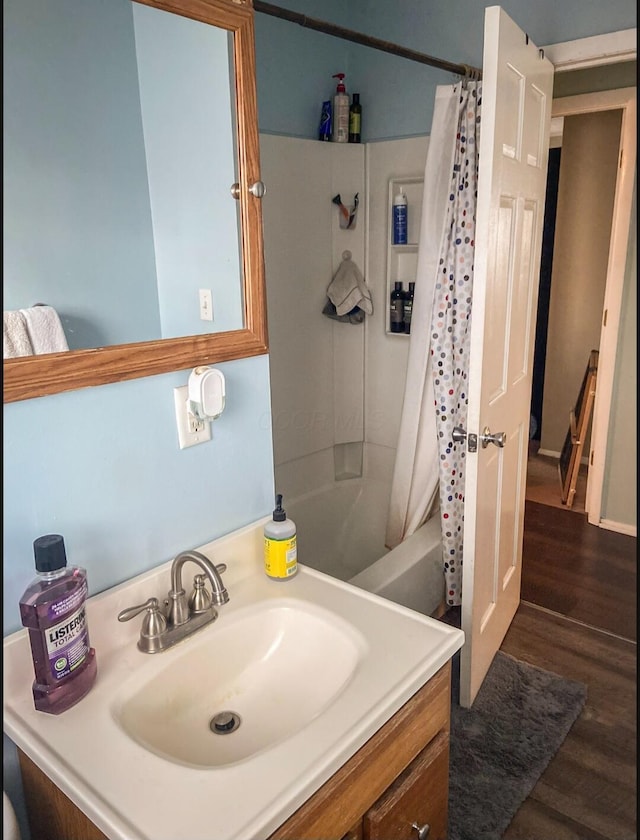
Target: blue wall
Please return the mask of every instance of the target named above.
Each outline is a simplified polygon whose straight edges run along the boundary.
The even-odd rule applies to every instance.
[[[322,101],[335,92],[333,73],[345,72],[348,93],[359,92],[363,109],[363,140],[367,142],[429,133],[436,85],[452,82],[457,78],[450,73],[338,39],[257,12],[256,19],[257,74],[260,131],[310,138],[316,137]],[[428,3],[417,0],[367,0],[338,3],[321,0],[283,0],[274,4],[394,43],[447,61],[482,66],[484,8],[490,4],[469,0]],[[637,5],[635,0],[536,0],[503,0],[502,7],[539,47],[637,27]]]
[[[196,547],[265,515],[273,506],[273,484],[268,356],[263,356],[218,365],[226,377],[226,406],[223,415],[212,423],[212,441],[179,450],[172,389],[186,384],[189,370],[10,404],[4,406],[4,635],[20,627],[18,599],[34,575],[33,540],[44,533],[61,533],[65,538],[69,562],[87,568],[91,595],[167,561],[181,549]]]

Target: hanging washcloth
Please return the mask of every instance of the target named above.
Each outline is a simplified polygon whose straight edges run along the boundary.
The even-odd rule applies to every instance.
[[[328,298],[321,313],[334,320],[345,323],[358,324],[363,322],[365,318],[365,312],[357,306],[352,309],[348,314],[342,315],[338,315],[334,305]]]
[[[35,354],[41,354],[61,352],[69,349],[63,328],[56,310],[50,306],[44,305],[37,305],[29,308],[20,310],[26,321],[29,337]]]
[[[3,359],[34,355],[34,351],[28,333],[26,320],[21,311],[3,311]]]
[[[343,252],[343,259],[332,281],[327,290],[327,296],[336,309],[337,316],[347,315],[357,306],[367,314],[373,314],[373,306],[370,292],[359,269],[351,258],[351,252],[347,250]]]

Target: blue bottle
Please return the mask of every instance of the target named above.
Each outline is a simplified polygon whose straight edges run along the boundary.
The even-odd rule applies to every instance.
[[[400,191],[393,199],[393,245],[403,245],[407,244],[407,199],[401,186]]]

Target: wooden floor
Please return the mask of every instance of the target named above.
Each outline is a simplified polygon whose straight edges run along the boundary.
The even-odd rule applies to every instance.
[[[636,747],[637,648],[635,643],[636,633],[636,540],[589,525],[582,514],[527,502],[523,560],[523,580],[521,605],[500,649],[523,661],[587,684],[587,704],[561,747],[506,831],[503,840],[637,840]]]
[[[504,835],[504,840],[637,840],[636,807],[636,644],[522,603],[500,649],[525,662],[585,683],[588,693],[585,707],[560,748],[531,793],[520,808]]]
[[[527,501],[525,508],[525,520],[521,598],[574,619],[635,641],[637,637],[636,611],[637,575],[636,538],[614,532],[588,524],[586,514]]]

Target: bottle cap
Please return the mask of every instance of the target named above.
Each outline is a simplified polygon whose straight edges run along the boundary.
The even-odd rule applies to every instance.
[[[356,105],[359,104],[359,93],[355,93],[351,96],[353,96],[353,100],[352,104]]]
[[[276,507],[273,512],[273,521],[286,521],[286,511],[282,507],[282,495],[278,494],[276,497]]]
[[[61,535],[53,534],[38,537],[33,543],[35,559],[35,564],[37,572],[48,572],[57,570],[63,568],[67,565],[67,561],[64,540]]]
[[[333,78],[338,78],[339,80],[337,86],[336,93],[345,93],[346,89],[343,81],[345,74],[343,73],[333,74]]]
[[[403,284],[402,282],[395,281],[395,290],[398,291],[402,290]]]

